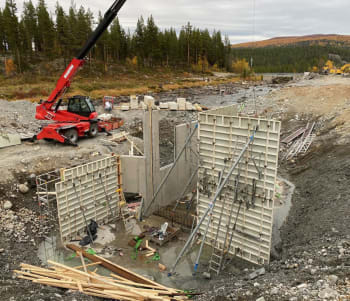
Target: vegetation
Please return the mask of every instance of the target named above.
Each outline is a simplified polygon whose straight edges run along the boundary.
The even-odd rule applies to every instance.
[[[177,34],[174,28],[160,30],[155,23],[152,15],[145,22],[142,16],[138,19],[136,31],[132,34],[121,27],[117,17],[108,30],[105,32],[91,52],[89,59],[90,63],[89,67],[98,68],[107,72],[109,64],[118,63],[133,65],[150,68],[161,66],[187,68],[194,68],[201,71],[207,71],[209,66],[216,68],[223,68],[231,63],[226,61],[230,46],[227,37],[225,45],[219,30],[211,33],[206,29],[202,30],[195,28],[189,23]],[[73,4],[66,13],[57,1],[55,13],[52,18],[47,9],[45,0],[39,0],[36,6],[29,0],[24,2],[23,14],[18,18],[15,0],[6,0],[5,7],[0,12],[0,55],[13,58],[18,73],[28,70],[34,65],[42,61],[51,61],[56,58],[64,58],[66,62],[75,56],[93,30],[94,24],[94,17],[90,10],[83,7],[77,9]],[[103,18],[100,12],[98,19]]]
[[[341,60],[346,61],[350,61],[350,48],[331,44],[325,45],[313,45],[307,42],[303,42],[298,44],[283,46],[273,46],[257,48],[233,48],[230,53],[232,57],[240,60],[245,58],[248,62],[253,57],[253,65],[255,73],[282,72],[291,72],[320,71],[328,60],[330,56],[340,56]],[[345,62],[338,62],[338,67],[342,66]]]

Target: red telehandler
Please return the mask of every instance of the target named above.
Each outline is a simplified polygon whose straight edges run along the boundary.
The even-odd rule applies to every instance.
[[[76,145],[78,138],[86,135],[93,137],[97,135],[100,126],[97,113],[89,97],[83,96],[75,96],[68,99],[68,103],[67,110],[59,110],[63,96],[67,91],[76,72],[84,65],[86,56],[95,44],[99,38],[112,22],[126,1],[127,0],[116,0],[112,6],[108,10],[105,14],[103,19],[80,51],[76,58],[73,59],[59,79],[55,88],[52,92],[48,99],[37,106],[35,118],[39,120],[50,120],[54,122],[44,127],[35,137],[38,140],[44,139],[49,140],[55,140],[64,143]]]

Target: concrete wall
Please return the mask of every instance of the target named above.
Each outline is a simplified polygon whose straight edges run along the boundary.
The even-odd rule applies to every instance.
[[[146,163],[145,157],[141,156],[140,157],[134,156],[121,156],[121,165],[122,173],[123,191],[125,192],[134,193],[138,193],[142,195],[142,196],[146,196],[146,167],[145,163]]]
[[[159,113],[157,110],[145,111],[143,125],[144,147],[144,157],[138,157],[122,156],[123,184],[124,192],[140,193],[144,199],[144,209],[149,208],[146,213],[147,217],[159,208],[170,204],[179,198],[192,174],[197,167],[197,158],[195,154],[197,146],[197,135],[195,134],[167,180],[150,208],[149,207],[156,191],[172,164],[160,168],[159,135]],[[176,126],[175,131],[175,151],[174,158],[180,152],[189,134],[194,127],[194,123],[190,124],[184,124]],[[196,187],[196,176],[187,190],[190,191]]]

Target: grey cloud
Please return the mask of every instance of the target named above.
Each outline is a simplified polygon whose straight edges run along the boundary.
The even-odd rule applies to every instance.
[[[189,21],[196,27],[212,30],[216,29],[229,36],[233,43],[264,39],[280,36],[301,35],[323,33],[349,34],[350,22],[349,14],[350,0],[255,0],[255,19],[254,15],[254,0],[219,0],[215,1],[203,0],[147,0],[128,0],[119,15],[120,21],[125,28],[134,29],[139,16],[143,15],[146,19],[152,13],[158,25],[162,28],[174,27],[179,29]],[[103,12],[112,4],[113,0],[96,1],[92,0],[75,0],[76,6],[82,5],[86,8],[90,8],[96,16],[99,10]],[[54,11],[56,0],[46,0],[50,10]],[[71,0],[59,0],[60,4],[66,8],[70,6]],[[20,11],[24,1],[16,0]]]

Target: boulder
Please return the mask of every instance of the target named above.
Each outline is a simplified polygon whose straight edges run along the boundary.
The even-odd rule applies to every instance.
[[[20,184],[18,187],[20,192],[24,194],[28,192],[29,190],[28,186],[25,184]]]
[[[5,201],[3,205],[4,209],[7,210],[11,209],[13,205],[12,202],[8,201]]]

